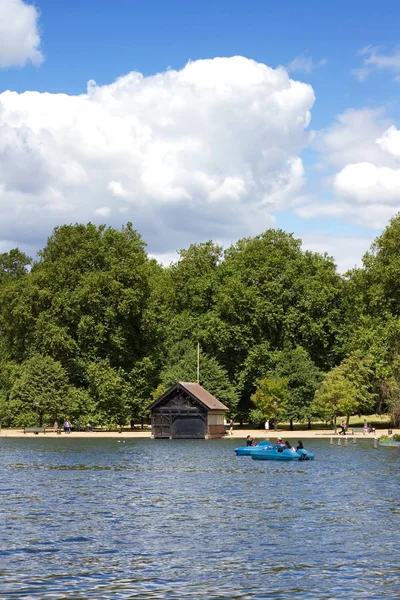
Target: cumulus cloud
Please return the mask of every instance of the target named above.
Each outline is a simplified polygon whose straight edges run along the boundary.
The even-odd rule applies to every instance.
[[[301,54],[293,59],[287,66],[287,71],[295,73],[301,73],[310,74],[316,69],[326,66],[327,62],[327,59],[321,59],[318,61],[314,61],[310,55],[306,54]]]
[[[339,272],[344,273],[353,268],[362,266],[362,257],[369,249],[373,241],[373,236],[340,235],[313,233],[307,233],[302,236],[302,246],[304,250],[309,250],[313,252],[326,253],[334,258],[338,268]]]
[[[344,198],[351,202],[363,205],[362,210],[364,211],[367,204],[376,206],[383,215],[391,210],[392,214],[398,211],[400,206],[400,132],[395,126],[391,125],[378,137],[374,140],[370,140],[369,145],[375,148],[376,158],[370,161],[362,160],[348,164],[336,174],[333,180],[333,187],[339,197]]]
[[[363,66],[357,69],[353,69],[353,73],[359,81],[364,82],[374,71],[381,70],[391,71],[396,74],[400,74],[400,48],[396,48],[392,53],[386,53],[380,48],[372,46],[367,46],[358,53],[363,57]]]
[[[168,253],[192,241],[213,238],[223,243],[257,233],[274,223],[270,211],[288,206],[304,184],[304,170],[299,154],[308,142],[307,132],[314,95],[310,85],[290,79],[284,68],[275,69],[242,57],[190,61],[181,71],[171,70],[147,77],[135,71],[103,87],[89,81],[86,94],[78,95],[3,92],[0,99],[0,237],[21,232],[38,231],[45,240],[51,227],[62,222],[100,220],[119,226],[122,214],[125,220],[131,219],[147,241],[152,251]]]
[[[360,203],[395,202],[400,203],[400,169],[392,169],[388,167],[380,167],[368,162],[362,162],[360,163],[348,165],[334,177],[334,188],[339,195],[349,197]]]
[[[387,164],[388,158],[387,153],[381,144],[377,144],[377,139],[382,137],[391,124],[390,120],[386,118],[383,108],[370,109],[366,108],[358,110],[350,109],[339,115],[330,127],[317,133],[314,143],[315,149],[320,153],[322,167],[328,168],[342,168],[348,164],[364,161],[380,164]],[[395,166],[395,160],[390,165]]]
[[[322,200],[307,197],[296,205],[294,210],[299,217],[306,219],[326,217],[340,219],[346,222],[376,230],[384,227],[392,216],[400,210],[400,133],[385,116],[383,109],[348,110],[338,117],[331,127],[317,134],[315,141],[315,147],[320,153],[319,169],[325,176]]]
[[[40,50],[40,38],[38,26],[39,13],[36,7],[21,0],[0,0],[0,68],[9,67],[17,67],[24,66],[28,61],[36,65],[40,65],[43,60],[43,56]]]
[[[376,140],[377,144],[382,150],[390,155],[395,157],[396,159],[400,159],[400,131],[396,127],[392,125],[386,130],[382,136]]]

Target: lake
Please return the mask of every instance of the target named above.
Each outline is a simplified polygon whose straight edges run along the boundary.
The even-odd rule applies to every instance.
[[[305,440],[305,447],[315,453],[315,461],[283,463],[253,460],[249,457],[235,457],[235,440],[196,441],[192,440],[76,439],[66,438],[0,439],[0,599],[137,599],[229,599],[236,600],[281,599],[400,598],[400,451],[395,448],[373,448],[372,438],[346,446],[329,445],[329,440]]]

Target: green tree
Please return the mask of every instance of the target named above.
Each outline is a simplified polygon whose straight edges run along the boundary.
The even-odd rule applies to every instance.
[[[339,415],[348,415],[355,414],[358,410],[358,396],[357,389],[354,384],[345,377],[343,371],[340,367],[336,367],[327,374],[320,388],[316,391],[313,402],[311,406],[311,411],[314,416],[328,421],[332,420],[336,429],[336,420]]]
[[[255,392],[250,398],[256,410],[250,414],[258,421],[268,419],[276,424],[280,416],[284,414],[286,410],[289,397],[288,383],[287,379],[279,377],[267,377],[257,381],[257,388]]]
[[[153,394],[153,398],[156,398],[166,391],[169,387],[180,381],[193,382],[197,382],[197,345],[190,343],[187,339],[171,348],[166,364],[160,375],[160,384]],[[200,358],[200,379],[199,383],[209,392],[229,408],[234,414],[238,401],[238,395],[236,390],[229,380],[228,374],[219,364],[215,358],[209,356],[205,353],[201,351]]]
[[[22,364],[10,392],[9,400],[6,407],[10,424],[15,426],[44,425],[52,424],[56,420],[64,419],[69,416],[70,405],[69,400],[69,386],[67,376],[61,364],[50,357],[36,354]]]
[[[124,425],[127,421],[129,417],[129,399],[131,395],[131,388],[128,381],[126,381],[124,372],[113,368],[107,359],[103,359],[89,364],[87,368],[88,387],[88,391],[95,404],[96,415],[93,418],[94,422],[109,425]]]
[[[3,283],[8,280],[13,279],[17,279],[27,274],[32,263],[32,259],[23,253],[17,248],[5,253],[0,253],[0,283]]]
[[[284,417],[290,421],[290,429],[293,430],[293,421],[303,422],[307,420],[309,427],[312,416],[311,407],[316,391],[320,385],[323,379],[323,375],[321,371],[314,363],[305,349],[301,347],[293,349],[286,349],[282,351],[275,352],[273,356],[274,365],[270,372],[275,376],[283,378],[287,380],[289,398],[286,407]]]

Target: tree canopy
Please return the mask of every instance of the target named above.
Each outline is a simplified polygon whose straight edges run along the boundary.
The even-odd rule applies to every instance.
[[[0,255],[0,411],[3,424],[25,424],[67,417],[117,425],[145,415],[152,398],[179,380],[197,380],[197,343],[201,346],[200,382],[239,417],[280,418],[293,422],[378,411],[390,411],[394,419],[399,419],[400,359],[400,216],[395,217],[364,257],[362,266],[342,276],[329,256],[302,250],[301,240],[279,229],[270,229],[255,237],[242,239],[225,249],[211,240],[181,249],[177,261],[165,267],[147,255],[144,241],[130,223],[118,229],[88,223],[57,226],[34,261],[16,248]],[[271,406],[280,406],[276,416]]]

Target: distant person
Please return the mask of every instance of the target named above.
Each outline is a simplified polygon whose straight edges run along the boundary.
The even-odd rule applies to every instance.
[[[270,425],[269,426],[269,422],[268,418],[265,422],[265,430],[268,431],[269,431]]]
[[[299,440],[296,448],[296,451],[301,450],[305,449],[304,448],[303,444],[301,440]]]
[[[226,418],[224,418],[223,425],[223,434],[225,435],[227,431],[227,422]]]
[[[132,431],[135,427],[135,424],[133,419],[131,419],[130,424],[130,428]]]
[[[57,420],[55,420],[54,423],[53,428],[55,432],[57,432],[59,428],[59,426]]]
[[[93,431],[92,430],[92,427],[90,423],[87,423],[86,427],[86,431],[89,432]]]
[[[281,437],[278,437],[277,442],[278,445],[283,445],[283,442]]]
[[[254,445],[254,441],[252,437],[249,435],[247,435],[246,441],[246,445],[247,447],[252,446]]]
[[[75,424],[75,429],[76,431],[80,431],[81,427],[81,425],[79,421],[78,420]]]
[[[368,430],[368,426],[366,418],[364,421],[363,430],[363,434],[365,435],[369,433]]]
[[[231,417],[229,425],[230,431],[230,435],[232,435],[233,431],[233,427],[234,425],[233,420]]]
[[[345,420],[342,420],[341,423],[340,428],[341,426],[341,431],[338,433],[341,434],[346,435],[347,426]]]

